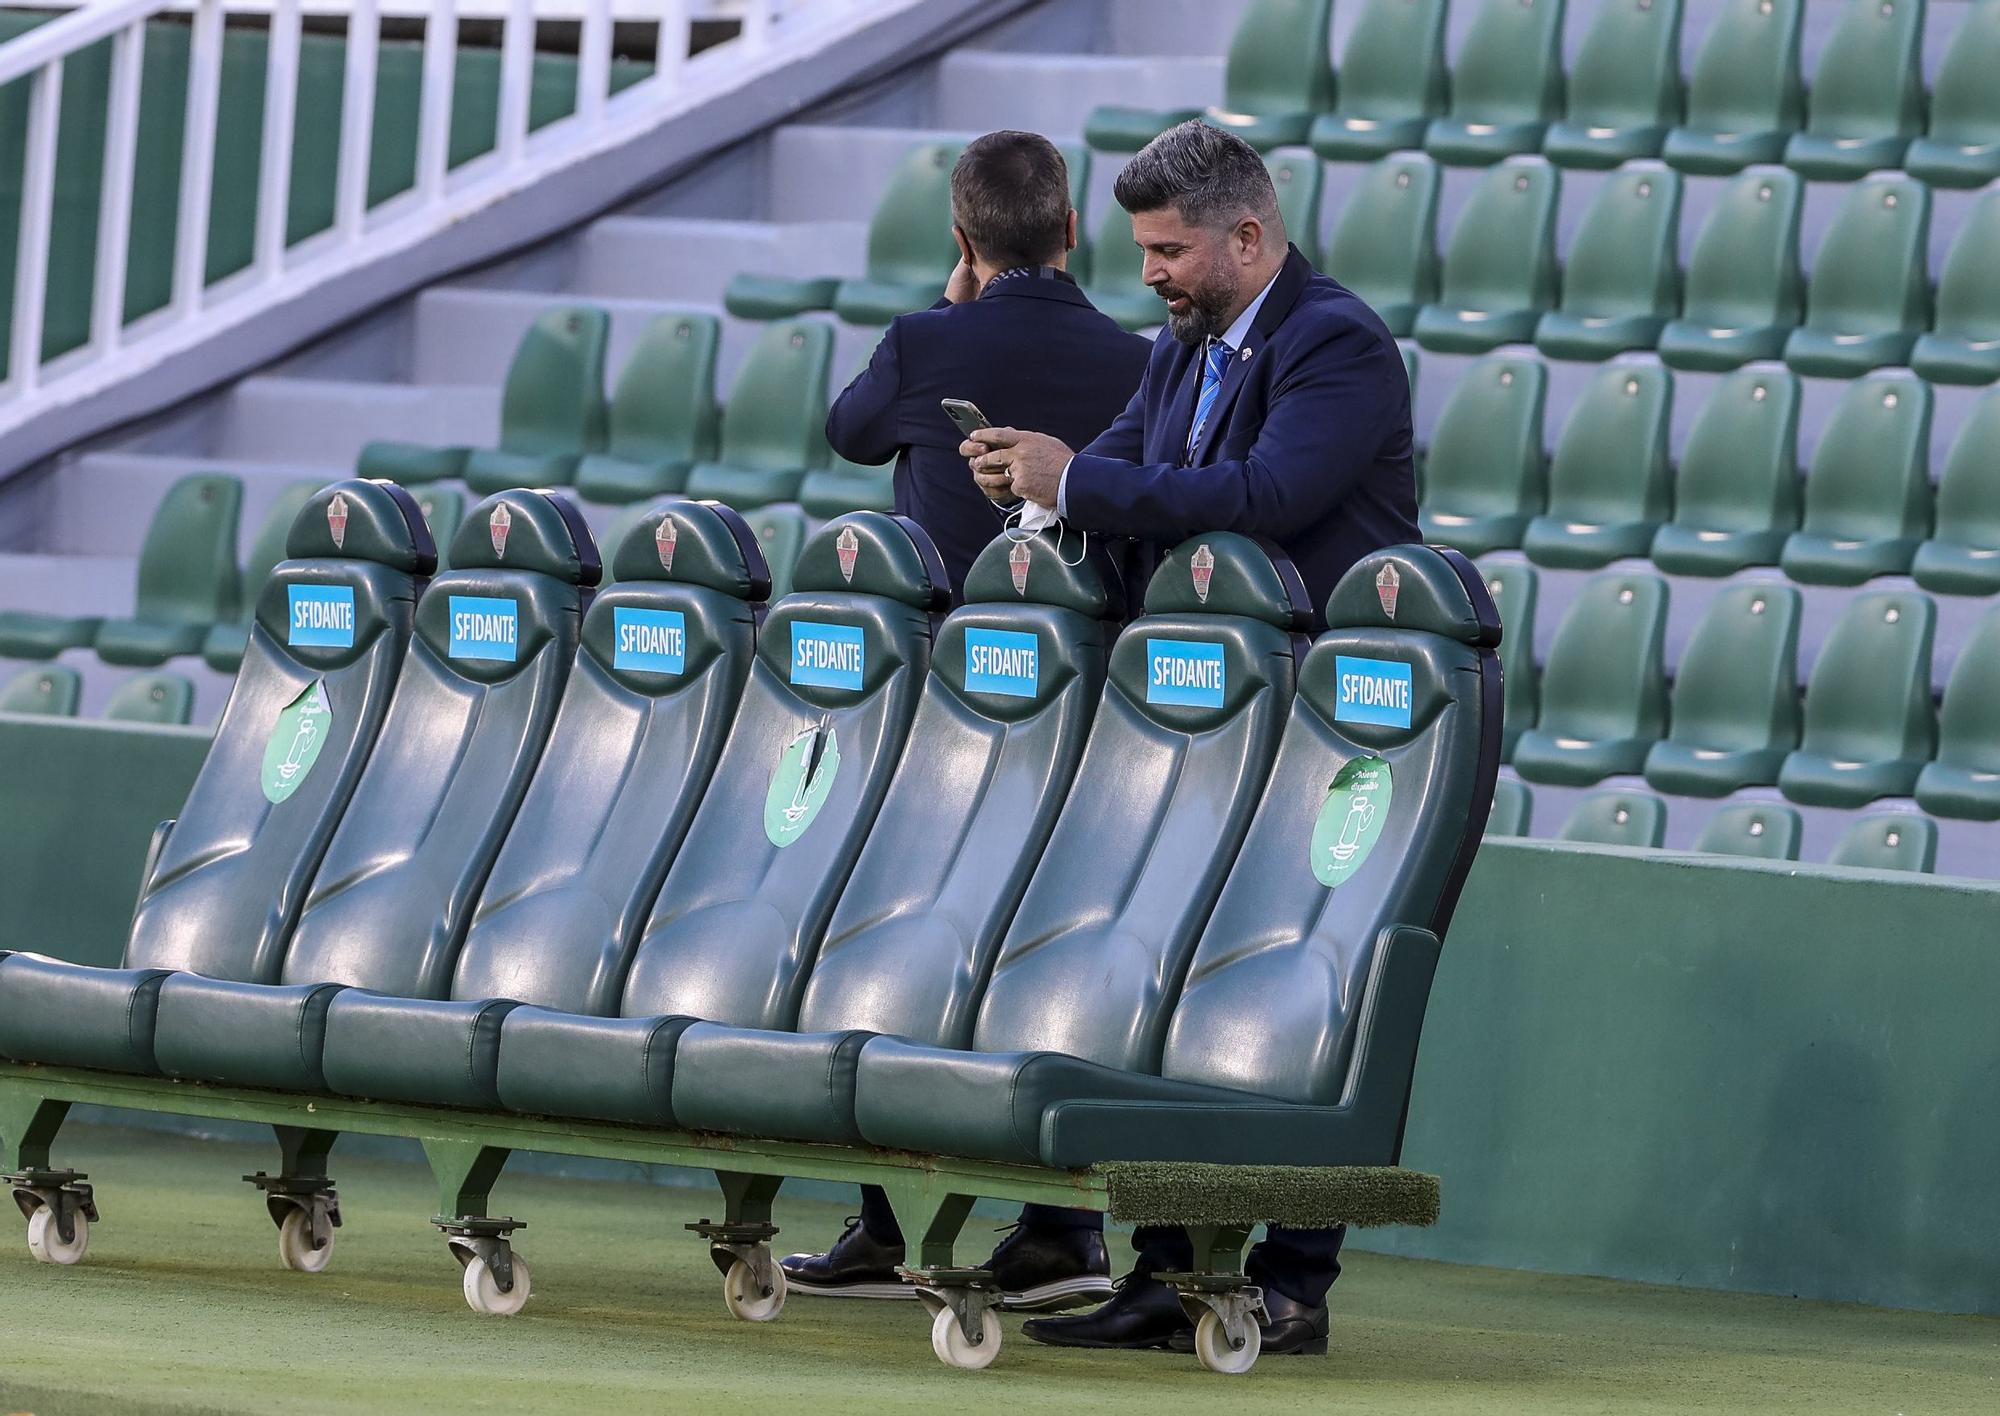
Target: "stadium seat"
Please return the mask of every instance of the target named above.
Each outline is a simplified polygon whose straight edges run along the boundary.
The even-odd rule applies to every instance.
[[[1751,165],[1781,162],[1789,139],[1805,121],[1806,97],[1800,59],[1805,0],[1729,0],[1706,34],[1689,75],[1685,123],[1668,134],[1663,150],[1665,161],[1686,173],[1727,176]]]
[[[1560,305],[1540,318],[1534,340],[1543,354],[1562,359],[1602,360],[1625,350],[1652,349],[1667,323],[1680,313],[1680,277],[1677,246],[1682,178],[1671,170],[1649,168],[1620,171],[1605,182],[1587,210],[1562,274]]]
[[[1555,305],[1559,286],[1554,238],[1561,174],[1543,162],[1537,160],[1500,164],[1485,174],[1460,214],[1444,254],[1439,301],[1420,310],[1413,331],[1422,347],[1443,352],[1480,354],[1504,344],[1531,342],[1541,315]]]
[[[1123,608],[1116,571],[1101,553],[1069,567],[1052,532],[1019,544],[997,538],[967,574],[964,604],[942,624],[903,757],[818,949],[795,1018],[781,1018],[785,1032],[698,1022],[681,1035],[674,1062],[673,1111],[680,1124],[698,1129],[853,1144],[862,1140],[852,1112],[855,1059],[870,1036],[878,1032],[933,1046],[968,1046],[981,988],[1054,826],[1083,753]]]
[[[278,494],[255,535],[240,583],[243,592],[252,597],[284,558],[290,530],[300,511],[322,484],[318,479],[291,483]],[[254,603],[240,605],[244,618],[211,626],[204,637],[200,653],[207,665],[221,673],[235,673],[248,642]]]
[[[101,615],[72,616],[48,612],[0,608],[0,657],[24,659],[50,659],[66,649],[89,647],[104,621]]]
[[[709,314],[679,313],[660,316],[648,324],[621,371],[608,411],[608,434],[605,451],[586,454],[578,464],[574,481],[578,495],[592,502],[617,504],[635,502],[682,490],[692,465],[716,457],[720,416],[715,397],[715,368],[721,340],[720,322]]]
[[[913,523],[864,511],[832,522],[814,534],[800,557],[793,593],[771,609],[759,631],[755,662],[713,777],[634,946],[613,1016],[591,1017],[531,1005],[509,1012],[501,1027],[497,1095],[513,1110],[655,1124],[670,1122],[673,1044],[695,1018],[762,1029],[785,1029],[793,1019],[819,941],[896,769],[932,652],[933,615],[949,601],[936,553]]]
[[[1867,814],[1853,823],[1841,837],[1826,862],[1833,866],[1931,873],[1934,869],[1938,843],[1937,823],[1910,812]]]
[[[1496,549],[1518,546],[1530,518],[1541,511],[1545,502],[1546,458],[1541,437],[1548,371],[1538,359],[1493,356],[1468,368],[1452,389],[1434,427],[1425,462],[1425,496],[1419,517],[1425,539],[1453,546],[1466,555],[1482,556]]]
[[[893,512],[895,459],[873,466],[856,463],[828,448],[828,466],[809,471],[802,480],[798,496],[800,505],[809,517],[826,520],[857,510]],[[840,386],[843,390],[869,366],[872,349],[847,381]],[[834,391],[829,398],[829,407],[838,394]]]
[[[1362,0],[1362,8],[1342,52],[1337,107],[1313,120],[1308,142],[1320,158],[1340,162],[1376,161],[1394,152],[1420,148],[1429,122],[1448,107],[1444,39],[1448,0]]]
[[[1881,366],[1907,364],[1916,339],[1930,322],[1932,295],[1925,262],[1931,212],[1929,190],[1921,183],[1896,174],[1863,179],[1850,187],[1819,248],[1808,282],[1805,321],[1785,342],[1784,361],[1798,373],[1820,377],[1851,378]]]
[[[446,552],[463,520],[465,512],[464,493],[454,488],[427,486],[414,492],[418,507],[439,549],[439,571],[450,569]]]
[[[2000,67],[2000,4],[1992,0],[1978,0],[1953,9],[1964,11],[1964,19],[1944,57],[1931,90],[1928,132],[1913,139],[1902,165],[1913,176],[1939,188],[1978,188],[2000,176],[2000,92],[1993,80]]]
[[[1247,772],[1250,744],[1278,728],[1180,711],[1177,733],[1130,704],[1145,673],[1134,630],[1114,650],[1106,713],[1131,726],[1118,776],[1175,783],[1168,800],[1144,805],[1093,769],[1110,734],[1099,728],[1047,855],[1074,868],[1039,870],[996,961],[967,1052],[878,1037],[861,1049],[855,1111],[862,1135],[877,1146],[1069,1168],[1108,1160],[1159,1159],[1249,1164],[1385,1164],[1398,1146],[1421,1012],[1417,1006],[1490,808],[1498,735],[1494,621],[1470,564],[1448,552],[1398,546],[1363,559],[1334,588],[1325,616],[1332,627],[1305,658],[1296,698],[1273,683],[1255,690],[1266,709],[1290,709],[1274,767]],[[1111,900],[1145,902],[1106,913],[1106,847],[1127,840],[1131,859]],[[1377,577],[1393,569],[1400,594],[1393,620],[1377,595]],[[1407,682],[1406,695],[1378,701],[1354,682]],[[1192,597],[1173,582],[1189,629],[1205,629]],[[1197,782],[1206,803],[1199,828],[1182,818]],[[1281,664],[1280,642],[1266,633],[1265,663]],[[1391,979],[1418,991],[1392,1003]],[[1179,553],[1162,572],[1180,578]],[[1275,629],[1243,615],[1237,626]]]
[[[1398,338],[1410,335],[1421,307],[1438,301],[1439,275],[1436,234],[1440,181],[1438,166],[1420,154],[1403,154],[1371,164],[1347,197],[1328,244],[1326,270],[1369,304]]]
[[[143,1073],[156,1072],[154,1027],[159,991],[172,970],[183,969],[215,979],[274,982],[307,888],[377,739],[411,631],[416,584],[433,569],[435,552],[408,493],[380,483],[345,480],[321,489],[300,513],[287,540],[288,557],[260,589],[250,643],[214,738],[178,820],[157,831],[120,969],[93,968],[20,954],[0,958],[0,1056]]]
[[[1855,181],[1876,170],[1900,167],[1911,139],[1924,132],[1925,94],[1921,66],[1925,0],[1845,0],[1842,17],[1823,47],[1810,87],[1807,124],[1787,142],[1784,163],[1812,180]]]
[[[1804,185],[1795,173],[1761,168],[1738,176],[1725,188],[1698,234],[1688,263],[1681,317],[1668,323],[1658,339],[1659,357],[1670,366],[1683,370],[1728,371],[1750,361],[1778,358],[1804,312],[1804,281],[1798,252]]]
[[[1478,0],[1479,9],[1466,33],[1451,74],[1449,112],[1431,122],[1424,136],[1424,149],[1446,165],[1484,166],[1512,155],[1538,152],[1550,124],[1563,116],[1564,80],[1562,65],[1563,0]]]
[[[745,519],[757,538],[771,577],[770,599],[774,602],[791,593],[793,570],[806,539],[807,519],[799,508],[787,506],[762,507],[746,514]]]
[[[1734,371],[1713,387],[1691,430],[1676,473],[1674,517],[1657,531],[1650,554],[1659,569],[1678,575],[1723,576],[1753,565],[1777,565],[1786,538],[1799,527],[1800,503],[1797,450],[1800,403],[1799,380],[1784,370],[1753,368]]]
[[[199,654],[211,626],[235,620],[243,587],[236,554],[243,488],[238,478],[220,474],[197,474],[180,479],[169,487],[148,529],[138,561],[134,616],[106,618],[96,633],[95,646],[99,659],[123,666],[154,667],[176,656]]]
[[[1567,842],[1610,846],[1658,849],[1664,841],[1667,807],[1660,799],[1644,792],[1605,790],[1591,793],[1577,803],[1556,839]]]
[[[1936,816],[1985,821],[2000,821],[2000,607],[1988,611],[1962,647],[1944,693],[1939,718],[1939,737],[1935,760],[1922,768],[1915,789],[1916,800],[1926,812]]]
[[[1319,232],[1321,199],[1324,176],[1322,165],[1316,158],[1296,156],[1274,157],[1264,159],[1272,180],[1282,218],[1291,243],[1317,268],[1321,263]]]
[[[1933,331],[1919,335],[1910,358],[1911,367],[1921,376],[1936,383],[1982,385],[2000,380],[2000,294],[1996,294],[1995,270],[2000,268],[2000,192],[1985,195],[1961,223],[1945,258],[1937,290]]]
[[[1824,427],[1805,483],[1802,528],[1787,538],[1779,561],[1789,577],[1802,583],[1853,586],[1877,576],[1909,573],[1918,546],[1932,529],[1932,490],[1927,469],[1933,398],[1929,386],[1919,380],[1878,375],[1849,384]]]
[[[2000,595],[2000,478],[1995,475],[1996,461],[2000,461],[2000,394],[1999,390],[1980,399],[1961,428],[1947,457],[1937,485],[1935,530],[1931,538],[1917,548],[1911,571],[1919,586],[1935,594]]]
[[[1776,861],[1798,860],[1803,826],[1799,813],[1791,807],[1763,802],[1745,802],[1721,808],[1708,819],[1696,840],[1694,851]]]
[[[1746,583],[1726,587],[1710,604],[1681,657],[1672,690],[1670,733],[1647,752],[1644,769],[1647,782],[1658,791],[1681,796],[1721,797],[1745,787],[1774,785],[1785,758],[1799,744],[1800,714],[1797,663],[1802,598],[1794,588],[1766,583]]]
[[[1165,319],[1164,303],[1143,281],[1143,253],[1133,240],[1129,214],[1114,201],[1107,206],[1094,234],[1089,274],[1082,286],[1095,307],[1131,332],[1163,324]]]
[[[1801,747],[1786,758],[1778,780],[1785,797],[1804,805],[1854,808],[1884,797],[1910,796],[1921,770],[1934,754],[1939,729],[1930,686],[1935,613],[1931,600],[1918,592],[1876,591],[1854,595],[1819,652],[1805,700]]]
[[[824,321],[799,320],[766,325],[738,372],[722,417],[718,461],[694,465],[685,486],[689,497],[717,499],[741,510],[795,499],[807,470],[824,464],[828,453],[824,430],[827,408],[827,382],[834,330]]]
[[[410,646],[381,731],[302,902],[276,980],[185,971],[160,983],[154,1044],[160,1070],[171,1076],[248,1086],[321,1091],[325,1019],[330,1003],[347,986],[413,999],[445,996],[474,905],[537,764],[574,660],[585,593],[600,577],[597,550],[573,505],[559,494],[514,489],[475,505],[452,546],[453,569],[432,579],[417,605]]]
[[[192,717],[194,694],[193,683],[181,674],[157,673],[129,676],[111,696],[102,715],[105,720],[168,725],[186,725]]]
[[[501,1021],[520,1002],[590,1016],[616,1012],[627,965],[655,896],[687,832],[722,750],[755,653],[757,607],[769,583],[753,537],[737,514],[711,503],[656,503],[613,548],[610,585],[595,597],[584,619],[577,661],[535,773],[484,886],[453,970],[448,998],[387,997],[352,988],[334,996],[325,1013],[324,1074],[332,1091],[373,1098],[497,1109],[495,1074]]]
[[[1650,749],[1666,732],[1668,709],[1663,659],[1668,593],[1665,582],[1649,574],[1604,573],[1584,583],[1556,632],[1544,668],[1538,726],[1521,735],[1511,760],[1516,771],[1528,782],[1585,787],[1613,775],[1639,773]]]
[[[1156,110],[1103,105],[1091,110],[1084,133],[1090,148],[1119,153],[1135,152],[1175,124],[1197,116],[1237,135],[1261,151],[1304,143],[1314,116],[1334,106],[1335,84],[1330,57],[1330,27],[1334,0],[1252,0],[1243,13],[1230,46],[1224,74],[1224,100],[1219,108]]]
[[[1671,513],[1673,489],[1667,442],[1673,391],[1672,373],[1652,362],[1607,365],[1594,376],[1562,427],[1549,468],[1548,512],[1531,520],[1523,534],[1523,551],[1539,566],[1593,570],[1623,557],[1645,557],[1663,520]]]
[[[1530,833],[1533,805],[1532,794],[1525,784],[1513,778],[1503,778],[1496,781],[1492,807],[1484,832],[1486,837],[1527,837]]]
[[[81,675],[74,669],[57,664],[20,670],[0,685],[0,713],[9,713],[72,717],[76,715],[81,695]]]
[[[1598,5],[1568,75],[1566,119],[1551,126],[1543,142],[1543,153],[1559,166],[1608,169],[1632,160],[1659,156],[1668,133],[1683,117],[1683,86],[1680,71],[1682,0],[1627,0]]]
[[[1510,761],[1520,734],[1534,726],[1539,715],[1539,671],[1534,655],[1538,576],[1532,567],[1516,563],[1481,563],[1480,568],[1489,595],[1493,600],[1506,630],[1499,649],[1503,675],[1503,726],[1501,760]]]

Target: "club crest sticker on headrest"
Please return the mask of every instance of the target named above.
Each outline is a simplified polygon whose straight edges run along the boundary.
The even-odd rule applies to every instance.
[[[677,529],[670,517],[662,520],[655,533],[655,545],[662,569],[667,574],[671,575],[677,544]]]
[[[1377,596],[1385,616],[1393,621],[1396,617],[1400,588],[1400,575],[1393,563],[1384,565],[1377,575],[1375,581]]]
[[[1205,605],[1208,600],[1216,559],[1210,547],[1205,543],[1194,552],[1190,562],[1191,579],[1199,602]]]
[[[843,528],[836,540],[836,548],[839,566],[845,583],[851,584],[855,571],[859,548],[859,539],[853,528],[849,526]]]
[[[348,520],[348,508],[343,494],[336,493],[327,506],[326,515],[330,535],[337,551],[344,550],[345,532]]]
[[[503,503],[495,507],[489,518],[489,530],[490,540],[496,557],[504,558],[510,530],[512,517],[508,507]]]
[[[1011,578],[1016,593],[1025,597],[1031,559],[1031,553],[1027,542],[1022,542],[1015,545],[1009,552],[1008,559]]]

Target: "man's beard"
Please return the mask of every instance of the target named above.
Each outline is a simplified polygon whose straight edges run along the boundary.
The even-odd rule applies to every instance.
[[[1235,292],[1222,281],[1190,289],[1168,285],[1159,289],[1162,300],[1186,296],[1188,307],[1180,313],[1168,310],[1166,320],[1169,331],[1180,343],[1196,347],[1207,339],[1221,336],[1228,327],[1228,312]]]

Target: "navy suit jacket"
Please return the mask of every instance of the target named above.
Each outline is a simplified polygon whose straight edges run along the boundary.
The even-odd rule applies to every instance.
[[[1182,344],[1164,329],[1155,340],[1141,389],[1112,426],[1071,461],[1063,489],[1070,524],[1090,532],[1139,538],[1124,558],[1135,611],[1152,567],[1165,550],[1197,532],[1226,530],[1269,538],[1289,554],[1306,585],[1318,622],[1337,580],[1358,560],[1388,545],[1419,541],[1412,455],[1411,402],[1407,376],[1395,339],[1364,301],[1311,266],[1294,246],[1252,324],[1191,454],[1186,450],[1202,369],[1201,347]]]
[[[1074,283],[1051,274],[1022,274],[991,283],[980,298],[954,305],[945,302],[892,321],[867,367],[832,405],[826,427],[828,441],[839,455],[869,466],[895,459],[895,510],[914,519],[930,534],[953,581],[954,604],[972,561],[1001,532],[1006,514],[980,491],[957,448],[964,438],[939,407],[941,398],[968,399],[996,425],[1045,432],[1077,448],[1103,433],[1133,396],[1147,365],[1148,344],[1097,310]]]

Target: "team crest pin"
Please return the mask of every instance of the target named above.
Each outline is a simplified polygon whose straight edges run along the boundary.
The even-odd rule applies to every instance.
[[[489,518],[489,530],[490,538],[496,557],[504,558],[512,520],[511,513],[504,503],[495,507]]]
[[[348,520],[348,510],[343,494],[336,493],[327,506],[326,515],[330,534],[337,551],[344,549],[345,530]]]
[[[1204,542],[1193,554],[1190,565],[1192,582],[1199,601],[1204,604],[1208,601],[1215,562],[1215,557],[1210,547]]]
[[[1393,564],[1385,564],[1378,573],[1375,582],[1379,602],[1386,617],[1393,621],[1396,617],[1400,588],[1400,575]]]
[[[836,541],[836,549],[840,568],[845,582],[851,583],[853,577],[858,556],[859,544],[857,534],[850,526],[843,528]]]
[[[1025,543],[1018,543],[1010,550],[1008,559],[1012,581],[1017,593],[1025,597],[1031,557],[1029,546]]]
[[[666,573],[671,574],[677,546],[677,529],[669,516],[663,519],[656,530],[655,537],[656,550],[662,567]]]

